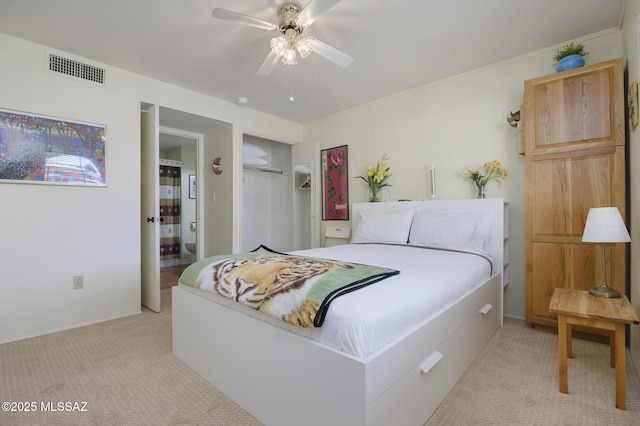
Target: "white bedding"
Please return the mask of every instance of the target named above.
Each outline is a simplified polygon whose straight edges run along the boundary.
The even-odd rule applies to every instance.
[[[218,295],[181,284],[183,288],[196,292],[219,303],[312,339],[332,348],[361,359],[365,359],[405,335],[448,308],[488,279],[492,275],[491,265],[485,257],[472,254],[415,247],[404,245],[358,244],[347,244],[338,246],[290,252],[294,254],[382,266],[399,270],[400,274],[338,298],[332,302],[322,327],[311,329],[292,326],[265,314]]]

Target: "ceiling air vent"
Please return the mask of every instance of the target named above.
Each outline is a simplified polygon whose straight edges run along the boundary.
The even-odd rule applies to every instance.
[[[95,83],[104,84],[105,70],[101,68],[77,61],[53,54],[49,54],[49,70],[70,76],[90,81]]]

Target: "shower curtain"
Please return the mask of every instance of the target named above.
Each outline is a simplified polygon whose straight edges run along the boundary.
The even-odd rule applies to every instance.
[[[160,165],[160,213],[161,221],[159,225],[160,235],[160,266],[172,266],[181,264],[181,243],[180,239],[181,209],[180,203],[181,201],[181,169],[177,167]]]

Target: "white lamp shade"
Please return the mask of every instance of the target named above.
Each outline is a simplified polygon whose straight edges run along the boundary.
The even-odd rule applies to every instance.
[[[612,243],[627,242],[632,241],[619,211],[617,207],[603,207],[601,208],[591,208],[588,214],[582,240],[584,242]]]

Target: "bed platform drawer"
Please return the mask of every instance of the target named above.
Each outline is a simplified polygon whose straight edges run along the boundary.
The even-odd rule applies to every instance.
[[[443,340],[430,346],[424,346],[418,360],[401,378],[371,403],[366,425],[387,425],[391,424],[422,425],[444,399],[498,328],[499,318],[499,300],[500,276],[493,283],[477,290],[474,294],[470,295],[461,305],[437,320],[436,328],[446,330]]]
[[[428,371],[423,373],[420,366],[422,362],[416,365],[390,389],[374,402],[370,409],[368,425],[389,425],[393,424],[412,425],[421,425],[438,406],[458,380],[464,370],[463,364],[463,333],[460,329],[424,359],[431,357],[440,358]],[[390,409],[390,407],[409,407],[413,408],[401,410],[401,415],[397,409]],[[398,415],[405,416],[398,419]]]
[[[498,311],[497,304],[491,304],[491,310],[485,314],[479,313],[483,317],[477,321],[471,321],[466,324],[463,330],[464,336],[464,352],[467,358],[466,361],[469,364],[476,358],[478,353],[482,350],[490,338],[492,337],[496,330],[495,324],[498,320]]]

